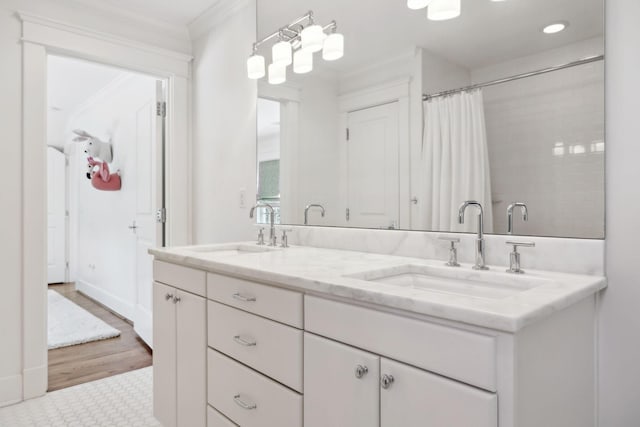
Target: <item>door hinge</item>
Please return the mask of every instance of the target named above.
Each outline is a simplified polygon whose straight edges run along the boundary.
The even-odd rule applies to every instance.
[[[350,137],[350,132],[349,128],[346,128],[346,140],[349,141]]]
[[[161,223],[166,223],[166,208],[161,208],[156,210],[156,214],[155,216],[156,218],[156,222]]]
[[[351,209],[347,208],[345,213],[346,215],[346,220],[349,221],[350,219],[350,210]]]
[[[166,108],[167,110],[166,102],[157,102],[156,107],[156,112],[157,116],[162,117],[166,117]]]

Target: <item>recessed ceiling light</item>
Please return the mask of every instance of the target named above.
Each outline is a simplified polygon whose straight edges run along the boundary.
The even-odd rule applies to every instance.
[[[568,27],[568,23],[566,22],[558,22],[550,24],[544,27],[542,31],[546,34],[553,34],[558,33],[564,30]]]

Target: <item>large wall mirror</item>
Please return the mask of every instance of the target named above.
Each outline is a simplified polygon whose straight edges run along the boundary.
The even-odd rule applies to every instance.
[[[412,1],[422,9],[409,9],[406,0],[258,0],[258,41],[271,37],[256,47],[255,54],[265,57],[267,75],[258,80],[257,121],[257,199],[276,207],[276,221],[284,224],[462,232],[475,231],[475,220],[458,224],[458,206],[466,200],[476,200],[483,205],[486,233],[585,238],[604,238],[604,45],[603,0],[452,0]],[[326,51],[311,53],[314,41],[311,30],[303,47],[299,33],[312,24],[323,27],[325,40],[333,33],[344,35],[343,57],[331,61],[340,54],[340,40],[333,37]],[[294,64],[271,66],[274,44],[283,40],[292,46]],[[455,18],[437,20],[443,9]]]

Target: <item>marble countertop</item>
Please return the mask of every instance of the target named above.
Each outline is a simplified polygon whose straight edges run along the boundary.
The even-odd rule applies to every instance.
[[[515,275],[505,272],[505,266],[490,266],[490,272],[475,272],[468,263],[456,269],[444,266],[443,261],[322,248],[295,246],[287,248],[272,248],[264,252],[237,252],[232,250],[240,245],[247,250],[256,246],[254,242],[155,249],[148,251],[158,260],[277,285],[319,295],[330,295],[391,308],[513,333],[607,287],[605,277],[530,270],[523,275]],[[408,286],[400,286],[371,280],[382,273],[389,274],[406,272],[409,265],[412,271],[428,270],[436,274],[454,274],[457,278],[500,283],[512,291],[499,295],[476,292],[467,284],[467,290],[459,293]]]

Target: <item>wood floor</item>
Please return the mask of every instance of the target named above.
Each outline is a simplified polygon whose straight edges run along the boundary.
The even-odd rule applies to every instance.
[[[50,286],[48,288],[56,291],[110,325],[121,331],[121,336],[114,338],[50,350],[48,352],[48,392],[95,380],[149,366],[152,364],[151,350],[135,333],[131,324],[111,312],[99,304],[75,290],[75,285],[71,283]]]

